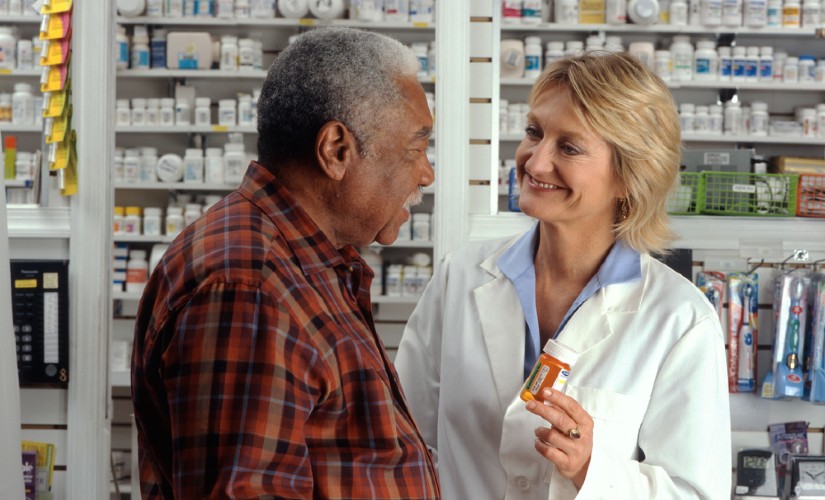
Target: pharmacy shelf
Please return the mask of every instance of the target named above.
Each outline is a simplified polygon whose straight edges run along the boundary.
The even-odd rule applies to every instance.
[[[131,383],[131,371],[126,371],[112,370],[110,373],[110,382],[113,387],[119,387],[126,388],[130,387]],[[121,483],[121,492],[123,492],[124,485]]]
[[[2,23],[13,24],[39,24],[42,19],[40,15],[34,14],[29,15],[4,15],[2,19]]]
[[[162,17],[164,18],[140,16],[141,17],[118,17],[117,22],[124,25],[133,24],[144,24],[174,26],[203,26],[226,27],[307,27],[340,26],[376,30],[434,30],[436,24],[423,22],[369,22],[343,19],[323,20],[311,18],[295,19],[278,18],[262,19],[244,19],[204,17]]]
[[[70,234],[70,212],[68,207],[41,207],[33,205],[7,205],[8,238],[45,238],[68,239]]]
[[[800,91],[825,92],[825,82],[781,83],[783,82],[741,82],[727,81],[710,80],[706,81],[693,81],[685,82],[671,81],[667,82],[667,86],[672,89],[726,89],[749,90],[771,90],[787,92]],[[523,78],[501,78],[499,83],[503,86],[523,86],[530,87],[535,83],[535,79]]]
[[[602,24],[581,24],[577,25],[546,23],[531,25],[501,24],[501,32],[579,32],[587,33],[598,32],[645,34],[649,33],[654,34],[703,34],[712,35],[725,34],[766,36],[815,37],[815,28],[762,28],[730,27],[708,28],[701,26],[683,26],[661,25],[642,26],[633,24],[616,25]]]
[[[10,123],[0,123],[0,133],[38,133],[42,131],[42,126],[38,125],[17,125]]]
[[[208,70],[164,69],[150,69],[146,70],[122,69],[117,71],[117,77],[141,79],[150,78],[186,78],[209,79],[246,79],[265,80],[267,73],[265,70],[237,70],[233,71],[212,69]],[[423,84],[434,84],[437,76],[433,76],[419,77],[419,82]]]
[[[211,79],[252,79],[261,80],[265,79],[267,72],[263,70],[239,70],[235,71],[219,70],[197,70],[175,69],[153,69],[145,70],[123,69],[117,71],[117,78],[188,78]]]
[[[194,183],[178,182],[174,183],[156,182],[130,183],[119,183],[115,183],[115,189],[122,190],[159,190],[163,191],[168,190],[203,191],[232,191],[238,187],[227,184]]]
[[[420,299],[420,295],[408,296],[385,296],[372,296],[371,299],[373,304],[392,304],[413,305],[417,304]]]
[[[682,135],[682,140],[687,143],[743,143],[766,144],[805,145],[825,146],[825,137],[816,137],[812,138],[798,137],[774,136],[733,135],[717,134],[715,135],[709,134],[686,133]],[[499,137],[501,142],[520,142],[524,136],[523,134],[503,134]]]
[[[430,240],[422,241],[424,240],[396,240],[395,242],[389,245],[383,245],[375,243],[369,245],[370,248],[405,248],[412,249],[433,249],[433,242]]]
[[[0,68],[0,77],[5,78],[5,77],[14,78],[30,78],[39,77],[42,75],[42,71],[39,67],[34,69],[12,69]]]
[[[116,243],[171,243],[175,238],[164,235],[153,236],[145,235],[114,235],[113,240]]]
[[[183,134],[194,133],[231,133],[236,132],[253,134],[257,133],[257,128],[253,126],[234,126],[212,125],[203,126],[189,125],[178,125],[174,126],[116,126],[116,133],[131,134],[136,134],[179,133]]]
[[[142,292],[133,292],[117,291],[113,291],[112,296],[113,300],[139,301],[142,296]]]

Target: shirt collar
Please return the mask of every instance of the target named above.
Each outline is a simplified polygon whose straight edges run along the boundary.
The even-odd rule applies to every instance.
[[[594,277],[600,287],[633,281],[641,278],[641,263],[639,253],[622,240],[617,240],[610,251]],[[526,232],[508,249],[500,256],[497,262],[498,267],[507,278],[514,281],[527,271],[534,271],[534,258],[539,236],[539,224],[535,223],[531,229]]]
[[[300,266],[305,274],[317,273],[355,260],[361,261],[359,254],[351,244],[338,250],[274,174],[265,167],[253,161],[250,165],[238,190],[240,194],[261,209],[277,228],[279,232],[296,257]]]

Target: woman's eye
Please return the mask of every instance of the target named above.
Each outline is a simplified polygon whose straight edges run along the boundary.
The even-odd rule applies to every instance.
[[[537,128],[533,126],[529,126],[525,128],[525,134],[528,136],[534,137],[538,137],[540,136],[539,132]]]
[[[561,149],[565,154],[571,155],[575,155],[579,153],[578,149],[570,145],[563,145],[562,144]]]

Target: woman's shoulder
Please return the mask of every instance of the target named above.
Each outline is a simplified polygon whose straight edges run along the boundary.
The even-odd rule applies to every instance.
[[[445,253],[444,262],[450,269],[476,269],[480,267],[489,268],[495,267],[496,262],[500,256],[523,235],[518,235],[499,238],[475,241],[467,243],[456,249]]]
[[[674,311],[689,309],[701,315],[716,315],[715,311],[709,301],[693,283],[661,261],[648,255],[643,255],[643,262],[645,290],[644,295],[649,298],[655,298],[651,301],[656,303],[657,307],[666,306],[672,307]]]

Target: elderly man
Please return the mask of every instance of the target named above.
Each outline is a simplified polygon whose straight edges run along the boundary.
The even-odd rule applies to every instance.
[[[239,189],[217,204],[176,239],[152,275],[141,302],[136,323],[132,383],[140,455],[141,487],[143,498],[266,497],[289,498],[438,498],[439,491],[433,462],[405,402],[397,377],[373,325],[369,293],[373,274],[354,246],[393,242],[412,205],[420,200],[420,188],[431,184],[435,177],[425,154],[433,123],[422,88],[416,79],[417,59],[404,45],[382,35],[342,28],[309,31],[289,46],[271,66],[259,101],[258,162],[252,162]]]

